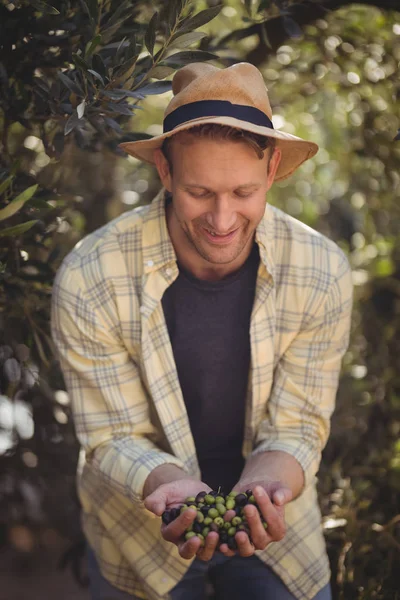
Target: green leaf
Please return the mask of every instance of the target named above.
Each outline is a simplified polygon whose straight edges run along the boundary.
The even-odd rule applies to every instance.
[[[0,185],[0,194],[2,194],[10,187],[11,183],[14,178],[14,175],[11,175],[5,179]]]
[[[172,37],[172,42],[169,44],[168,49],[174,48],[176,47],[181,48],[185,48],[205,37],[206,37],[206,33],[202,32],[190,32],[182,35],[178,34]]]
[[[88,43],[85,54],[85,58],[87,58],[91,56],[94,52],[98,45],[100,44],[101,40],[101,36],[102,35],[98,34]]]
[[[106,28],[117,23],[117,22],[121,20],[120,18],[125,11],[131,8],[131,0],[126,0],[120,4],[117,9],[113,11],[112,15],[106,24]],[[121,22],[126,19],[129,15],[130,14],[126,14],[123,18]]]
[[[136,91],[145,96],[149,95],[153,95],[162,94],[171,91],[172,87],[172,81],[156,81],[158,82],[153,82],[135,90]]]
[[[85,72],[87,72],[89,68],[89,66],[85,61],[80,55],[76,53],[72,53],[73,60],[75,65],[79,68]]]
[[[136,107],[131,107],[130,105],[126,104],[114,104],[110,103],[109,105],[108,103],[108,108],[113,112],[117,113],[118,114],[126,115],[131,117],[134,114],[133,111]]]
[[[29,230],[32,226],[36,224],[38,220],[33,220],[22,223],[18,225],[0,230],[0,237],[12,236],[16,236],[21,234]]]
[[[83,116],[85,112],[85,108],[86,104],[85,99],[77,106],[77,115],[80,120]]]
[[[175,69],[171,67],[163,66],[158,66],[151,70],[151,74],[150,75],[152,78],[161,80],[175,72]]]
[[[65,137],[66,136],[74,130],[78,125],[80,121],[76,111],[74,111],[67,120],[65,124],[64,133]]]
[[[177,30],[181,33],[192,31],[204,25],[209,22],[217,16],[220,12],[222,8],[222,4],[214,7],[204,10],[183,22],[183,25]]]
[[[75,82],[63,73],[59,71],[58,76],[58,77],[65,86],[72,92],[83,97],[84,93],[81,87]]]
[[[43,13],[48,14],[55,15],[59,15],[60,13],[56,8],[50,5],[49,5],[41,0],[30,0],[30,3],[38,10]]]
[[[130,77],[135,66],[138,58],[138,56],[136,55],[126,61],[121,65],[113,76],[114,80],[119,79],[125,75],[126,75],[126,79]]]
[[[154,47],[156,39],[156,32],[158,24],[158,14],[156,11],[151,18],[145,36],[145,45],[150,54],[153,55]]]
[[[172,66],[178,68],[192,62],[202,62],[216,59],[220,58],[218,56],[209,52],[196,50],[197,51],[184,51],[176,53],[168,57],[159,64],[162,66]]]
[[[0,221],[4,220],[10,217],[20,210],[25,203],[33,196],[39,186],[36,184],[26,189],[9,203],[7,206],[0,210]]]
[[[104,87],[105,85],[105,83],[101,75],[97,72],[91,69],[88,69],[89,74],[90,73],[97,79],[101,82]]]

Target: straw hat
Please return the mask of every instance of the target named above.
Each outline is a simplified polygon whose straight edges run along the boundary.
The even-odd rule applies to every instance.
[[[150,163],[154,164],[153,151],[161,146],[165,138],[197,125],[208,123],[216,123],[237,128],[275,139],[277,146],[281,149],[282,155],[275,180],[281,180],[289,176],[305,161],[315,155],[318,150],[317,144],[302,139],[293,135],[275,130],[272,123],[272,113],[267,90],[260,72],[254,65],[242,62],[223,69],[218,68],[206,63],[193,63],[185,66],[176,72],[172,82],[173,97],[167,107],[164,116],[163,133],[150,139],[123,143],[118,146],[132,156]]]

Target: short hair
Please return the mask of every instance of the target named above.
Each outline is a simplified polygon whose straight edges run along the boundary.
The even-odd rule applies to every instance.
[[[185,134],[197,138],[203,138],[215,140],[224,140],[244,143],[254,149],[260,161],[264,155],[264,151],[270,148],[273,150],[277,144],[274,138],[264,136],[230,126],[213,123],[207,123],[194,126],[187,130],[183,130],[174,135],[164,139],[161,149],[169,165],[170,171],[172,174],[172,163],[171,148],[172,138]]]

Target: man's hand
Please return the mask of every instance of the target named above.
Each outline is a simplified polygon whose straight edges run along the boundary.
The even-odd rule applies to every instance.
[[[207,535],[203,547],[201,547],[202,541],[199,537],[195,536],[186,541],[182,541],[185,531],[194,521],[197,515],[197,511],[193,509],[188,509],[168,525],[162,524],[161,529],[162,537],[167,541],[177,545],[180,556],[185,559],[190,559],[196,556],[200,559],[206,561],[211,559],[216,549],[219,537],[217,533],[211,532]],[[160,485],[156,490],[146,497],[144,503],[146,508],[158,516],[161,516],[164,511],[182,505],[187,497],[195,496],[202,491],[211,491],[211,488],[206,484],[198,480],[189,478],[185,478]]]
[[[254,505],[249,504],[244,507],[244,511],[250,531],[251,542],[246,532],[242,531],[236,533],[235,538],[238,548],[237,552],[240,556],[250,556],[254,554],[255,550],[264,550],[270,542],[282,540],[286,532],[286,528],[284,516],[284,505],[292,499],[292,491],[279,482],[270,482],[262,486],[253,484],[247,482],[246,486],[234,487],[238,491],[245,491],[245,489],[251,489],[261,513],[261,518],[259,512]],[[220,552],[227,556],[234,556],[236,553],[228,548],[227,544],[222,544],[220,547]],[[225,515],[225,519],[228,520],[233,516],[233,511],[228,511]],[[265,529],[262,521],[267,522],[267,529]]]

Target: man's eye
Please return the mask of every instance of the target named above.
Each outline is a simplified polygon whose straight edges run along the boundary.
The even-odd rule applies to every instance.
[[[252,192],[248,193],[244,193],[236,192],[237,197],[242,198],[247,198],[251,196],[252,194]]]
[[[204,198],[208,196],[209,194],[208,192],[198,193],[190,191],[189,193],[195,198]]]

